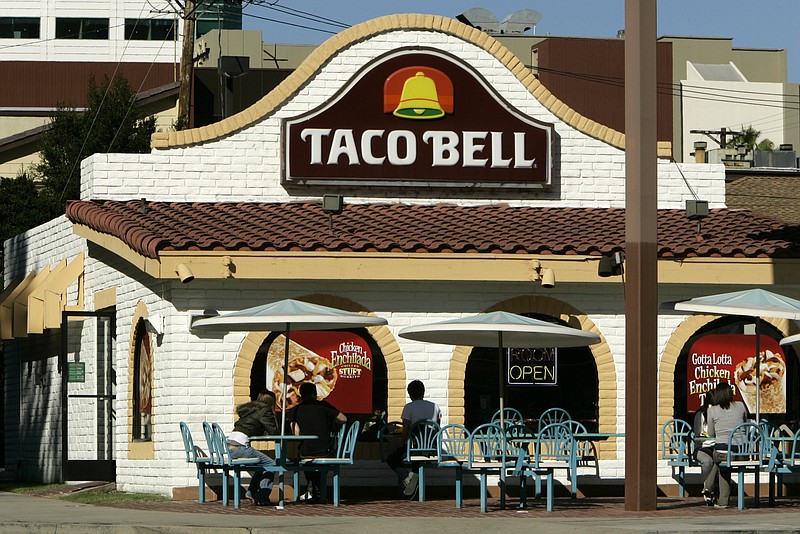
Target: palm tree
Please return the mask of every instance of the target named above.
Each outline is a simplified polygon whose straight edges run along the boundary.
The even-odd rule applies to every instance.
[[[745,146],[748,152],[755,150],[766,151],[770,151],[774,150],[774,143],[770,140],[765,138],[760,141],[758,140],[761,134],[761,132],[757,130],[751,125],[745,129],[742,125],[742,130],[739,134],[734,136],[731,141],[726,144],[726,148],[735,148],[739,146]]]

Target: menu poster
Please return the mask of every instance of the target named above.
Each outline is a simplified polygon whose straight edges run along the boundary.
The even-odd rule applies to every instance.
[[[760,413],[786,413],[786,370],[785,357],[781,348],[777,341],[765,335],[759,336],[760,344],[760,372],[756,373],[756,339],[755,335],[731,334],[710,334],[697,339],[690,349],[687,362],[687,411],[692,412],[700,409],[708,392],[714,389],[719,382],[726,382],[732,385],[735,400],[743,401],[750,413],[756,413],[756,397],[760,386]],[[761,384],[756,385],[756,374]]]
[[[287,410],[300,403],[299,388],[304,381],[314,383],[317,389],[317,398],[328,402],[344,413],[372,413],[373,357],[366,341],[359,334],[337,331],[297,331],[291,333],[289,351],[287,395]],[[266,383],[276,395],[278,410],[282,405],[284,352],[285,348],[285,336],[279,334],[271,344],[268,355]]]

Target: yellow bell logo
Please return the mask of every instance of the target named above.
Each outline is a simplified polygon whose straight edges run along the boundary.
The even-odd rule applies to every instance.
[[[414,119],[434,119],[444,116],[445,112],[440,104],[436,85],[433,79],[428,77],[422,72],[417,72],[414,76],[407,79],[404,83],[399,103],[393,113],[396,117]]]

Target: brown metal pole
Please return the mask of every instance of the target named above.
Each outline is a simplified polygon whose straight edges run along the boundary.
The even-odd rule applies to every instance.
[[[657,489],[656,470],[657,448],[656,438],[657,362],[657,223],[656,41],[657,0],[625,0],[625,101],[626,183],[626,225],[627,285],[625,299],[626,326],[625,407],[625,509],[631,511],[655,510]]]

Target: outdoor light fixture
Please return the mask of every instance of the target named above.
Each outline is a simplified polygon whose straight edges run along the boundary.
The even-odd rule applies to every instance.
[[[619,276],[625,273],[623,264],[624,260],[624,256],[622,252],[616,252],[610,255],[603,255],[600,259],[598,270],[598,276],[603,277]]]
[[[323,195],[322,202],[322,212],[329,215],[329,228],[333,230],[333,215],[337,215],[342,213],[344,200],[342,195]]]
[[[530,277],[532,281],[540,281],[542,288],[552,288],[556,285],[554,271],[549,268],[543,268],[539,260],[532,260],[530,263],[531,272]]]
[[[692,220],[698,220],[708,216],[709,212],[708,201],[700,200],[686,200],[686,217]]]
[[[165,321],[163,315],[151,315],[144,318],[144,325],[147,332],[157,335],[162,335],[164,332],[164,327]]]
[[[193,273],[189,267],[186,264],[182,263],[177,266],[176,272],[182,284],[183,283],[188,283],[192,281],[195,277]]]
[[[337,215],[342,213],[343,209],[343,195],[323,195],[322,202],[322,211],[329,215]]]

